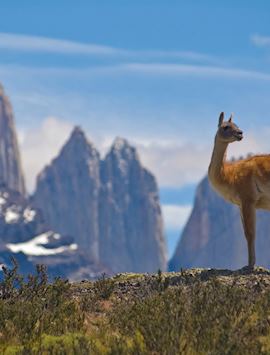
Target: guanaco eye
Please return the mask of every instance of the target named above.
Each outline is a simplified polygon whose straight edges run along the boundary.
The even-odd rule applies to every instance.
[[[229,126],[226,126],[223,128],[225,131],[229,129]]]

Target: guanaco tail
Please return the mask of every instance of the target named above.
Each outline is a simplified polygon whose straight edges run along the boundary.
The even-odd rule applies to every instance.
[[[233,142],[243,140],[243,133],[236,124],[232,122],[232,115],[227,122],[224,119],[224,113],[222,112],[219,118],[218,129],[215,138],[214,147],[208,171],[208,176],[211,183],[214,188],[224,199],[233,203],[239,206],[244,232],[246,238],[248,249],[248,264],[246,268],[253,270],[256,261],[255,252],[256,224],[256,209],[261,209],[270,210],[270,155],[259,155],[250,157],[246,159],[234,162],[226,162],[226,153],[228,145]]]

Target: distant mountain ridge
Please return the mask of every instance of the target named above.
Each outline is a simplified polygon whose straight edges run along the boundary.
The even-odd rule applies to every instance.
[[[25,187],[20,155],[12,110],[10,102],[5,94],[2,86],[0,86],[0,265],[10,265],[10,257],[13,256],[18,260],[22,271],[26,274],[33,271],[36,264],[43,263],[47,265],[50,277],[57,276],[68,277],[72,279],[91,278],[95,278],[103,272],[111,273],[109,269],[92,259],[91,256],[78,250],[78,246],[69,232],[64,234],[54,231],[45,219],[40,209],[35,208],[27,196]]]
[[[117,138],[105,158],[102,160],[93,145],[89,142],[80,128],[75,127],[70,137],[62,149],[58,157],[48,166],[44,169],[38,177],[36,190],[32,198],[33,204],[42,210],[46,220],[54,229],[64,234],[70,232],[74,237],[80,248],[86,250],[95,259],[106,265],[114,272],[132,271],[137,272],[154,272],[159,269],[166,270],[166,249],[161,211],[158,193],[158,188],[154,177],[151,173],[141,166],[137,152],[125,139]]]
[[[166,246],[157,184],[153,175],[141,165],[137,152],[126,140],[118,138],[103,161],[97,150],[88,140],[80,127],[75,127],[70,137],[57,156],[38,176],[36,191],[29,199],[26,192],[12,109],[2,87],[0,87],[0,264],[9,265],[11,254],[18,259],[23,273],[31,272],[37,262],[47,264],[50,276],[64,276],[76,281],[85,278],[95,278],[103,272],[110,274],[124,271],[155,272],[159,269],[166,270]]]

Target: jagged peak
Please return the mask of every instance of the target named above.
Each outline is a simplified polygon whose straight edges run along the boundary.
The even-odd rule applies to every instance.
[[[73,157],[73,159],[77,159],[79,156],[87,159],[91,157],[99,159],[99,153],[91,141],[89,141],[83,129],[79,126],[75,126],[66,142],[63,146],[60,152],[54,160],[54,161],[58,161],[62,159]]]
[[[111,147],[104,160],[104,161],[108,161],[112,162],[114,166],[116,166],[120,169],[121,173],[123,176],[127,176],[129,169],[128,167],[132,164],[136,163],[140,165],[141,166],[139,157],[137,152],[135,148],[131,145],[129,143],[126,139],[118,137],[116,137]]]
[[[74,127],[71,133],[71,136],[76,135],[85,135],[85,134],[81,126],[74,126]]]
[[[110,153],[111,152],[120,156],[124,155],[128,157],[134,157],[138,158],[136,150],[136,148],[129,143],[127,139],[119,137],[116,137],[111,147]]]
[[[79,126],[75,126],[71,133],[69,138],[64,146],[68,146],[75,143],[76,145],[77,143],[81,144],[81,145],[89,148],[89,147],[94,150],[96,150],[93,144],[87,137],[83,129]]]
[[[0,103],[2,103],[4,108],[4,111],[7,113],[8,117],[7,117],[9,121],[13,121],[13,112],[12,108],[11,103],[8,96],[6,95],[4,87],[0,82]],[[13,122],[12,123],[13,125]]]
[[[127,147],[131,147],[128,141],[124,138],[117,136],[119,137],[116,137],[112,145],[112,149],[118,150],[122,150],[122,149]]]
[[[87,140],[86,137],[85,133],[81,127],[76,125],[73,129],[70,136],[70,139],[75,139],[81,137],[85,139],[86,140]]]
[[[0,82],[0,99],[8,106],[10,106],[9,110],[10,109],[12,112],[11,105],[11,104],[8,96],[7,96],[3,85]]]

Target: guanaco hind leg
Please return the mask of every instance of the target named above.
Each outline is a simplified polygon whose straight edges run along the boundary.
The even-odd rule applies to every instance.
[[[255,249],[256,227],[256,211],[255,206],[253,203],[247,202],[243,202],[240,208],[240,210],[242,221],[245,236],[247,241],[248,251],[248,267],[252,269],[253,269],[256,261],[255,253]]]

